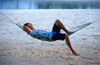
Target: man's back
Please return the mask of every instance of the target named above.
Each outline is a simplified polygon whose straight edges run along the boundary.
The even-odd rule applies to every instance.
[[[28,33],[33,37],[38,37],[36,38],[43,39],[52,40],[52,36],[56,33],[54,32],[48,32],[43,30],[35,29],[33,30],[31,31],[33,32]]]

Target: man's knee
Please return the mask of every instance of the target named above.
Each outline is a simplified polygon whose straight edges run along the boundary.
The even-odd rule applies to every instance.
[[[61,22],[60,21],[58,18],[55,22],[56,26],[57,25]]]
[[[54,22],[59,23],[61,21],[58,19]]]

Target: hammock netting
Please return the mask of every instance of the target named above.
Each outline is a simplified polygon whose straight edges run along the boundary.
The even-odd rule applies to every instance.
[[[81,25],[70,29],[70,33],[71,31],[70,35],[71,35],[85,27],[91,24],[92,23],[88,23]],[[36,36],[31,36],[33,37],[41,40],[48,41],[55,41],[53,40],[46,39],[44,38],[40,38]],[[23,26],[20,24],[16,23],[17,26],[23,30]]]
[[[93,23],[92,22],[91,23],[82,24],[83,25],[77,26],[77,27],[74,27],[70,29],[70,32],[71,32],[70,35],[74,34],[76,32],[82,29],[83,28]],[[19,23],[15,23],[12,19],[9,18],[8,16],[6,16],[4,13],[3,15],[5,15],[6,18],[8,18],[10,20],[11,23],[16,24],[16,26],[17,26],[22,29],[22,30],[25,31],[23,30],[23,26],[20,24]],[[43,39],[36,36],[34,36],[34,38],[40,39],[40,40],[45,40],[45,41],[54,41],[55,40]],[[33,36],[32,36],[33,37]]]

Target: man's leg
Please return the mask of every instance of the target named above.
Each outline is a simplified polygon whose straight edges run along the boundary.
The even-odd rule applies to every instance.
[[[73,49],[70,42],[68,35],[65,36],[66,43],[70,49],[73,55],[78,56],[80,55],[76,53]]]
[[[72,54],[74,54],[75,56],[79,56],[78,55],[73,49],[70,42],[68,35],[65,36],[66,43],[72,52]],[[56,20],[55,23],[56,25],[62,29],[68,34],[69,34],[69,31],[68,31],[60,20]]]
[[[61,21],[57,19],[55,22],[56,25],[62,29],[69,35],[69,32],[65,27]]]

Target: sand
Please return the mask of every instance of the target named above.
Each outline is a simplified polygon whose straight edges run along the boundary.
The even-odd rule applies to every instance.
[[[0,10],[0,48],[0,65],[100,65],[100,27],[100,9],[62,9],[58,9],[48,10],[42,9],[44,10]],[[52,29],[53,23],[54,23],[56,19],[60,19],[64,24],[69,31],[70,29],[71,28],[76,27],[83,24],[91,22],[95,22],[94,23],[84,28],[70,36],[70,38],[72,45],[76,52],[80,54],[80,56],[74,56],[69,49],[66,44],[65,41],[57,41],[53,42],[43,41],[33,38],[26,33],[14,24],[7,18],[8,17],[14,21],[12,22],[18,23],[22,25],[27,22],[31,22],[34,26],[36,29],[40,29],[48,31],[51,31]],[[63,30],[62,32],[64,32]]]

